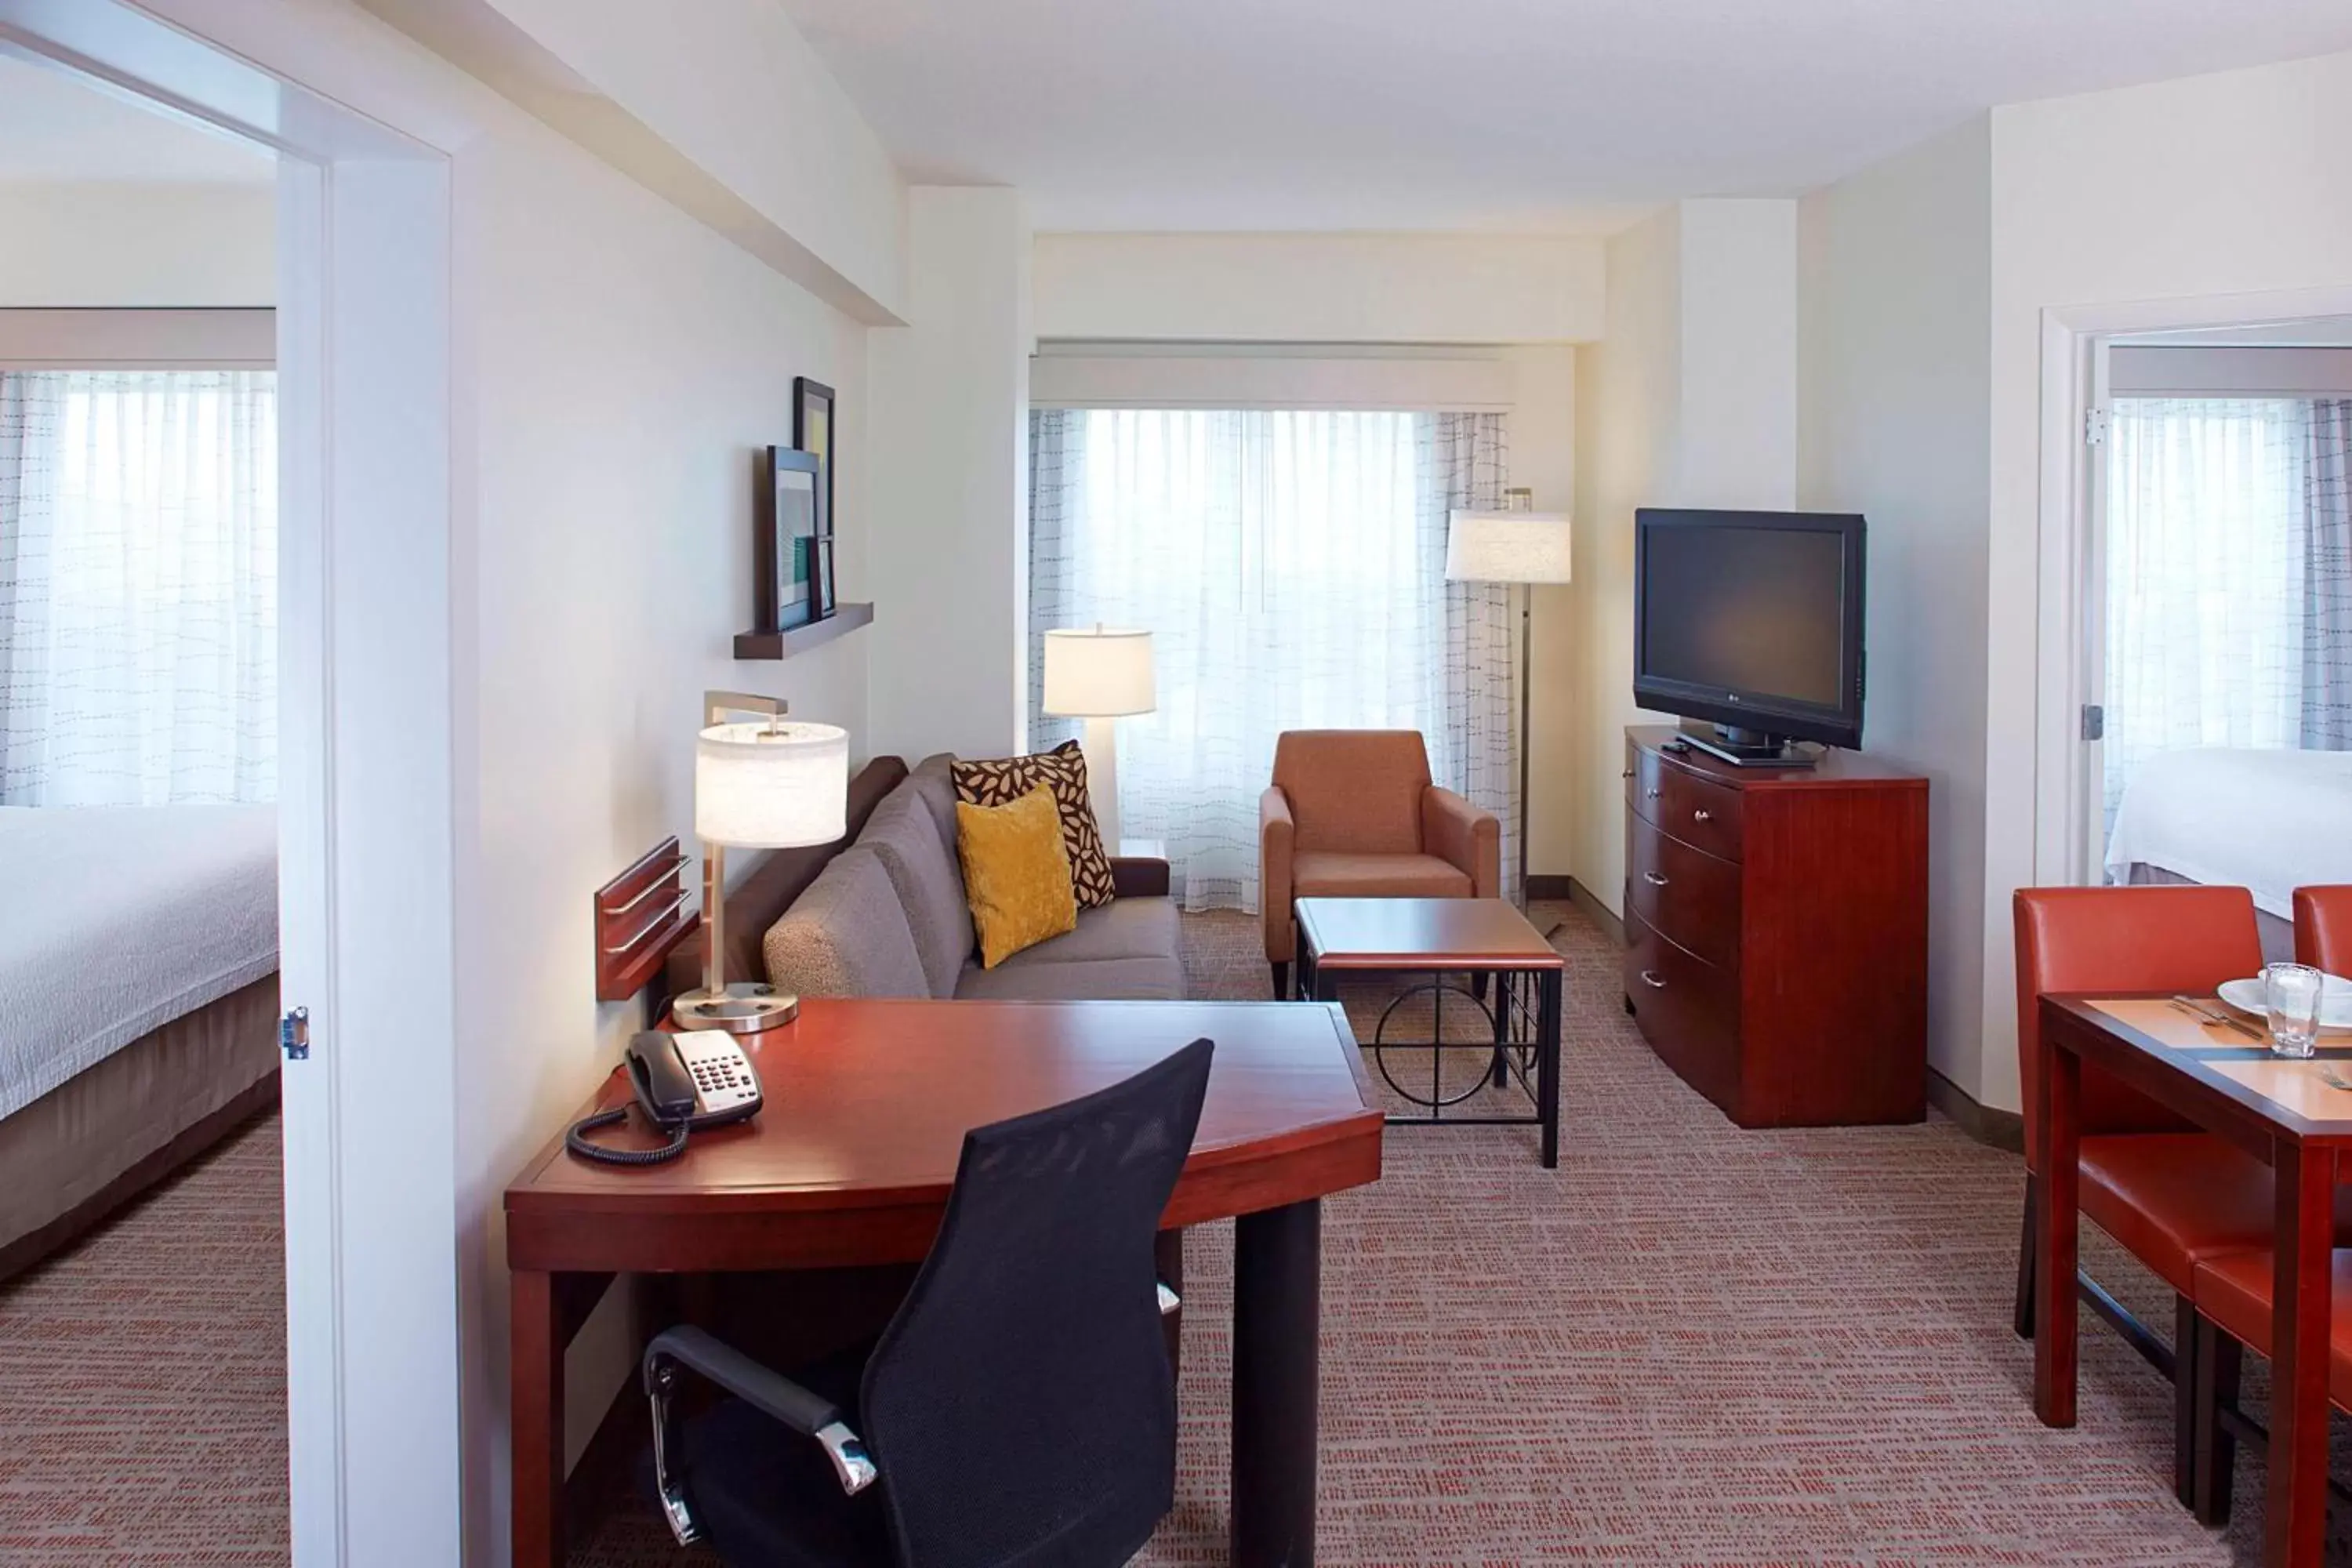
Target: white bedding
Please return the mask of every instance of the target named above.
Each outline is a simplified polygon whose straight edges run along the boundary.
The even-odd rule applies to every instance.
[[[0,808],[0,1115],[11,1114],[141,1036],[273,972],[278,966],[275,811],[268,805],[191,805],[146,808]]]
[[[2126,788],[2107,848],[2105,866],[2115,879],[2125,880],[2133,864],[2158,867],[2202,884],[2248,886],[2259,909],[2291,919],[2291,891],[2301,885],[2352,883],[2352,752],[2195,749],[2159,754],[2138,764]]]

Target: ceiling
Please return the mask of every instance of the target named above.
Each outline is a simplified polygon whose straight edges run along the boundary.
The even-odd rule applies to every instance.
[[[2352,6],[2344,0],[780,0],[911,178],[936,183],[1013,184],[1026,193],[1040,229],[1611,231],[1661,200],[1695,195],[1792,195],[1841,177],[1993,105],[2352,48]]]
[[[0,182],[268,183],[275,178],[275,160],[268,153],[217,132],[203,129],[121,99],[65,73],[0,54]]]

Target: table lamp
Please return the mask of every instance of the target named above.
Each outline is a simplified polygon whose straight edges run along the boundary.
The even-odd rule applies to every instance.
[[[1530,638],[1532,585],[1538,584],[1566,584],[1571,580],[1571,521],[1567,514],[1515,510],[1501,511],[1457,510],[1451,512],[1444,577],[1450,582],[1516,584],[1520,588],[1521,633],[1518,665],[1531,687]],[[1517,839],[1517,901],[1523,912],[1527,905],[1528,731],[1529,692],[1523,687],[1519,711]],[[1512,491],[1513,499],[1526,496],[1526,491]]]
[[[759,982],[728,983],[725,975],[724,856],[728,847],[790,848],[828,843],[845,837],[848,773],[847,731],[824,724],[782,722],[787,705],[778,699],[714,690],[706,694],[706,725],[697,738],[694,831],[706,846],[703,914],[706,944],[704,985],[674,999],[671,1014],[681,1026],[751,1033],[788,1022],[797,1015],[798,999]],[[730,711],[767,714],[760,722],[725,722]]]
[[[1108,629],[1098,625],[1092,628],[1050,629],[1044,634],[1043,711],[1049,716],[1085,718],[1086,727],[1081,744],[1087,763],[1089,794],[1108,853],[1118,855],[1120,837],[1116,752],[1116,718],[1153,711],[1157,704],[1150,635],[1149,631]]]

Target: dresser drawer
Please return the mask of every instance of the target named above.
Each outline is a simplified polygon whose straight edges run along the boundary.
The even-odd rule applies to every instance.
[[[1742,795],[1738,789],[1707,781],[1682,769],[1653,751],[1629,747],[1628,801],[1640,816],[1684,842],[1727,860],[1740,859],[1742,841]]]
[[[1624,965],[1624,988],[1642,1034],[1663,1060],[1716,1104],[1731,1113],[1737,1105],[1741,1083],[1737,979],[1666,940],[1630,910],[1625,920],[1628,946]]]
[[[1648,927],[1709,963],[1727,970],[1738,969],[1741,922],[1741,867],[1694,847],[1629,811],[1627,825],[1627,896],[1629,907]]]

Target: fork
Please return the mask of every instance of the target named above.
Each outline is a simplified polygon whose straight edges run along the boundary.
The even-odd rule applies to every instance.
[[[2183,994],[2177,994],[2169,999],[2175,1005],[2211,1025],[2225,1026],[2259,1041],[2267,1038],[2262,1033],[2244,1022],[2231,1016],[2219,1012]]]
[[[2347,1080],[2330,1067],[2321,1063],[2319,1069],[2319,1075],[2324,1082],[2336,1089],[2352,1091],[2352,1080]]]

